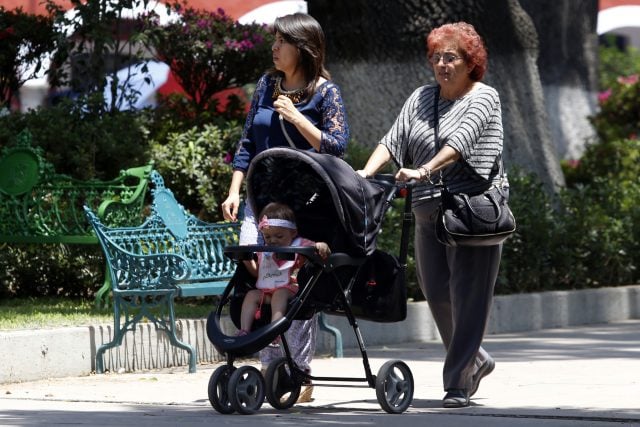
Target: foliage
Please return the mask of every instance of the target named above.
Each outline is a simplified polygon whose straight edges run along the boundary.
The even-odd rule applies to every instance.
[[[149,125],[149,134],[151,139],[158,141],[166,141],[171,132],[183,132],[194,127],[201,129],[206,125],[224,126],[226,122],[235,121],[244,123],[246,115],[246,105],[243,99],[249,99],[251,91],[256,85],[245,86],[243,93],[237,92],[229,95],[224,109],[218,107],[198,112],[193,104],[184,94],[174,93],[167,96],[160,95],[156,109],[144,111],[149,117],[145,120]]]
[[[6,245],[0,253],[0,296],[7,297],[11,296],[30,297],[46,296],[53,297],[74,297],[89,298],[102,285],[104,269],[103,257],[99,247],[95,246],[65,245],[42,245],[31,244],[27,245]]]
[[[553,282],[556,286],[572,288],[617,285],[634,283],[638,278],[637,272],[638,260],[637,249],[639,232],[638,209],[634,206],[629,209],[624,207],[626,198],[630,196],[636,200],[640,193],[640,189],[637,183],[624,187],[614,180],[603,177],[597,177],[588,185],[567,189],[561,194],[563,207],[558,214],[558,222],[564,227],[557,237],[560,247],[555,250],[554,266],[557,271]]]
[[[149,159],[148,147],[146,140],[144,116],[128,111],[115,111],[108,115],[97,113],[98,108],[92,108],[92,113],[70,100],[65,100],[56,106],[35,109],[25,113],[16,112],[0,117],[0,146],[8,144],[24,129],[29,129],[33,139],[33,144],[43,148],[49,161],[53,163],[55,170],[79,179],[112,179],[118,176],[121,169],[147,164]],[[95,101],[101,103],[101,97]]]
[[[10,11],[0,5],[0,108],[5,107],[10,108],[13,99],[24,82],[41,75],[43,58],[54,49],[53,39],[54,29],[52,17],[24,13],[21,7]]]
[[[362,169],[365,165],[371,153],[371,147],[365,145],[360,143],[356,139],[351,139],[347,147],[347,150],[345,154],[345,160],[356,170]],[[381,169],[378,173],[393,173],[393,166],[390,164]]]
[[[231,162],[235,144],[239,139],[242,128],[237,122],[228,122],[222,126],[206,125],[201,129],[194,127],[184,132],[173,132],[168,135],[165,143],[153,143],[151,149],[156,168],[168,183],[179,201],[189,210],[202,219],[210,221],[222,220],[220,209],[220,205],[226,196],[232,173]]]
[[[515,235],[505,242],[501,270],[497,293],[530,292],[554,289],[574,289],[631,284],[638,280],[640,229],[640,210],[635,202],[640,196],[640,183],[636,180],[620,180],[628,172],[623,169],[606,176],[596,176],[579,183],[575,182],[552,197],[544,193],[538,180],[532,175],[513,174],[510,178],[512,189],[510,203],[519,226]],[[598,155],[594,149],[585,154],[585,164],[594,164],[591,156]]]
[[[131,27],[130,43],[120,44],[111,31],[120,25],[125,6],[146,4],[146,0],[121,2],[102,0],[72,0],[82,18],[69,23],[77,36],[67,44],[58,41],[62,58],[84,65],[72,70],[87,73],[74,89],[87,93],[81,100],[67,100],[53,107],[0,117],[0,146],[9,143],[23,128],[29,128],[36,144],[42,146],[57,170],[81,179],[114,177],[120,169],[143,164],[152,159],[179,201],[190,211],[208,221],[216,221],[231,178],[231,156],[242,129],[246,97],[239,92],[222,110],[214,93],[233,86],[247,89],[270,64],[270,35],[265,27],[238,25],[221,11],[210,13],[171,5],[184,19],[161,29],[150,15],[142,27]],[[629,57],[601,49],[601,83],[610,90],[601,95],[601,111],[590,118],[600,139],[587,147],[581,160],[563,163],[567,186],[556,194],[547,194],[539,180],[516,169],[510,171],[511,192],[510,203],[518,223],[518,230],[505,244],[496,293],[528,292],[637,283],[640,260],[640,183],[640,142],[637,137],[640,126],[640,83],[633,73],[640,69],[633,53]],[[51,245],[47,246],[6,246],[0,253],[0,297],[42,295],[89,298],[103,281],[104,268],[98,247]],[[165,59],[189,94],[161,98],[158,109],[123,113],[111,108],[106,115],[103,96],[105,75],[139,58],[138,46],[152,46],[160,58]],[[398,254],[403,202],[398,198],[386,215],[378,242],[381,249]],[[356,170],[363,167],[371,149],[352,140],[345,158]],[[417,300],[424,298],[416,285],[412,228],[409,241],[408,274],[409,296]],[[110,65],[105,59],[117,52],[118,59]],[[59,77],[70,70],[61,66]],[[392,173],[391,165],[382,172]]]
[[[517,227],[516,232],[503,244],[503,253],[498,281],[496,288],[497,293],[535,292],[553,288],[552,273],[553,263],[552,246],[554,237],[562,225],[555,223],[553,201],[543,187],[542,183],[535,176],[526,174],[517,168],[509,172],[510,196],[509,204],[516,219]]]
[[[118,41],[108,29],[119,27],[124,7],[139,4],[137,0],[116,3],[99,0],[89,0],[78,8],[81,17],[70,22],[52,2],[47,2],[62,24],[71,25],[76,36],[68,42],[58,40],[60,52],[57,62],[83,60],[87,85],[76,85],[73,89],[86,92],[81,98],[64,99],[56,105],[23,113],[16,112],[0,118],[0,146],[11,143],[19,132],[28,127],[33,137],[33,143],[42,147],[57,171],[81,179],[107,179],[116,176],[120,169],[146,164],[151,157],[157,157],[157,166],[178,198],[186,207],[206,220],[219,220],[219,202],[226,192],[231,175],[230,159],[242,127],[236,119],[244,117],[245,107],[240,97],[232,97],[223,110],[214,107],[199,112],[188,99],[178,95],[163,99],[158,110],[122,111],[112,109],[106,114],[103,95],[104,73],[117,68],[115,62],[110,70],[107,62],[101,62],[117,49]],[[14,247],[0,254],[0,262],[3,266],[0,293],[37,293],[41,295],[86,296],[96,291],[104,266],[89,262],[90,257],[80,255],[100,248],[55,246],[55,250],[42,251],[42,246]],[[65,75],[69,68],[60,67],[61,73],[54,76],[59,81],[75,85],[71,79],[79,74]],[[251,80],[254,84],[259,75],[255,70],[262,65],[256,65]],[[270,60],[270,54],[261,59]]]
[[[605,90],[615,85],[620,76],[627,76],[637,74],[640,69],[640,51],[633,46],[629,46],[624,49],[619,49],[609,37],[605,37],[605,41],[599,48],[599,64],[598,75],[600,90]]]
[[[210,110],[216,106],[211,104],[213,95],[223,90],[244,85],[255,81],[271,64],[271,46],[273,38],[266,26],[259,24],[241,24],[234,20],[221,9],[211,12],[184,7],[178,3],[173,3],[171,8],[181,15],[181,19],[166,25],[160,25],[156,18],[147,20],[145,33],[146,41],[155,52],[158,59],[169,64],[173,73],[190,98],[197,112]]]
[[[68,0],[74,13],[69,14],[53,0],[46,0],[47,7],[55,17],[57,33],[55,54],[53,58],[54,65],[50,76],[54,86],[69,86],[74,96],[79,96],[81,104],[85,96],[104,96],[105,88],[111,93],[110,104],[93,103],[89,105],[101,111],[116,111],[119,104],[124,98],[131,102],[135,101],[139,94],[130,83],[134,75],[129,74],[122,82],[114,72],[131,64],[146,63],[146,54],[144,46],[141,42],[142,17],[131,18],[131,10],[147,9],[150,0]],[[150,76],[147,68],[144,64],[139,71],[145,80],[150,81]],[[108,81],[107,76],[111,76],[112,80]]]
[[[609,86],[607,90],[599,95],[600,111],[589,118],[595,129],[599,138],[603,141],[608,141],[622,139],[637,139],[640,135],[640,104],[637,99],[640,99],[640,79],[637,73],[626,77],[618,77],[616,81]]]
[[[623,139],[619,140],[605,140],[601,142],[588,145],[579,161],[570,163],[563,163],[563,170],[568,188],[574,188],[580,185],[586,185],[593,184],[596,180],[604,178],[615,181],[623,185],[636,184],[640,173],[640,139]],[[633,202],[627,199],[625,205]]]
[[[639,265],[638,245],[640,247],[640,208],[637,202],[640,198],[640,140],[636,139],[628,140],[605,140],[587,147],[580,161],[572,166],[564,165],[567,187],[563,195],[567,206],[578,206],[582,209],[566,210],[564,221],[579,230],[576,245],[582,256],[594,258],[593,263],[606,264],[606,268],[599,264],[597,271],[606,271],[607,275],[594,279],[602,282],[631,283],[637,279],[637,269]],[[587,272],[595,276],[594,271]]]
[[[639,79],[640,65],[640,51],[632,47],[622,49],[617,48],[611,38],[605,38],[599,49],[599,81],[601,92],[598,96],[600,111],[589,118],[600,140],[605,142],[614,140],[637,139],[640,132],[640,106],[638,102],[640,95],[640,83]]]

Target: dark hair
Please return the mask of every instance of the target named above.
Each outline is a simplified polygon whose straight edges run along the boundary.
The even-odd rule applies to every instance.
[[[480,81],[483,77],[487,68],[487,51],[484,42],[472,25],[465,22],[458,22],[443,25],[432,30],[427,38],[427,53],[429,60],[437,48],[450,41],[456,42],[467,64],[473,67],[469,75],[472,81]]]
[[[302,13],[295,13],[288,15],[278,17],[273,24],[273,33],[280,33],[287,42],[296,46],[300,52],[300,65],[303,71],[307,85],[305,89],[305,99],[310,98],[314,94],[319,78],[323,77],[328,80],[332,77],[325,67],[325,38],[324,33],[319,23],[312,16]],[[272,69],[269,74],[275,74],[280,72]]]
[[[259,220],[265,216],[269,219],[278,219],[287,220],[295,224],[296,224],[295,214],[293,210],[287,205],[282,203],[276,202],[269,202],[261,211],[258,220]]]

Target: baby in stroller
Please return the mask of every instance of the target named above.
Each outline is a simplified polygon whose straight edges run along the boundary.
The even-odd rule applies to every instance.
[[[327,386],[326,382],[361,382],[374,389],[380,406],[388,413],[402,413],[410,406],[413,396],[413,377],[407,364],[400,360],[390,360],[383,364],[375,375],[372,371],[356,318],[382,322],[397,322],[406,319],[407,299],[405,278],[408,238],[411,221],[411,192],[407,190],[408,184],[396,184],[392,176],[367,179],[360,177],[347,162],[333,156],[278,146],[261,152],[252,161],[247,174],[247,196],[254,212],[261,212],[274,201],[290,207],[295,216],[295,227],[298,234],[314,242],[327,242],[328,248],[295,246],[292,232],[288,237],[294,246],[251,245],[226,247],[224,253],[237,262],[237,269],[207,321],[207,336],[218,351],[226,356],[227,363],[217,368],[210,378],[208,391],[210,404],[220,413],[252,414],[259,410],[265,399],[276,409],[288,409],[296,403],[302,386],[313,382],[314,386]],[[319,311],[346,316],[353,330],[362,358],[364,376],[359,378],[321,376],[313,375],[294,360],[285,335],[293,320],[308,319]],[[298,288],[295,293],[286,290],[286,301],[276,301],[276,310],[286,303],[286,309],[272,317],[268,312],[270,306],[261,307],[261,320],[255,320],[255,314],[262,294],[255,284],[256,278],[247,271],[245,261],[260,257],[267,260],[266,252],[294,266],[301,257],[306,260],[296,275]],[[377,248],[376,244],[383,218],[395,198],[405,196],[399,255],[395,256]],[[240,357],[251,356],[278,339],[283,356],[271,361],[263,375],[255,366],[247,365],[236,367],[233,362]],[[223,317],[230,317],[236,327],[248,332],[239,336],[225,333]],[[267,214],[265,225],[291,225]],[[246,311],[240,308],[244,303],[244,294],[257,291],[247,302]],[[246,314],[244,322],[239,318]]]
[[[305,260],[300,254],[296,254],[293,260],[278,259],[275,253],[265,252],[257,252],[257,260],[252,260],[246,264],[248,271],[257,278],[255,285],[256,289],[249,290],[244,296],[241,312],[241,328],[237,335],[242,336],[248,334],[251,330],[254,320],[260,320],[262,316],[262,304],[271,304],[271,322],[276,321],[284,316],[288,302],[298,291],[297,275]],[[327,242],[313,242],[298,235],[295,214],[291,208],[283,203],[272,202],[265,206],[259,216],[260,220],[258,228],[267,246],[281,247],[286,246],[313,246],[322,259],[326,259],[331,252]]]

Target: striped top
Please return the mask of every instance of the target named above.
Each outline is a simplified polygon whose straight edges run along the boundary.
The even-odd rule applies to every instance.
[[[457,100],[451,101],[439,98],[438,110],[439,114],[439,144],[441,148],[447,145],[456,150],[461,156],[460,160],[442,170],[443,180],[448,189],[453,192],[478,193],[501,181],[500,164],[503,145],[503,131],[499,95],[495,89],[483,83],[477,83],[476,88]],[[379,143],[383,145],[390,151],[392,158],[398,167],[417,167],[426,163],[433,158],[436,152],[434,134],[434,98],[437,86],[431,85],[417,88],[407,100],[392,127]],[[418,206],[426,200],[440,196],[440,189],[424,181],[413,188],[413,207]],[[435,183],[439,174],[434,174],[433,180]]]

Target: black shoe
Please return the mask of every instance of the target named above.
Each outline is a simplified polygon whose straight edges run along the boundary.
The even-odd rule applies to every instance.
[[[469,406],[469,397],[465,389],[449,389],[446,394],[443,400],[443,407],[448,408],[458,408],[465,407]]]
[[[473,396],[477,391],[479,387],[480,382],[484,377],[488,375],[494,370],[495,366],[495,361],[489,357],[479,368],[477,372],[473,375],[472,380],[472,387],[470,392],[469,397]]]

